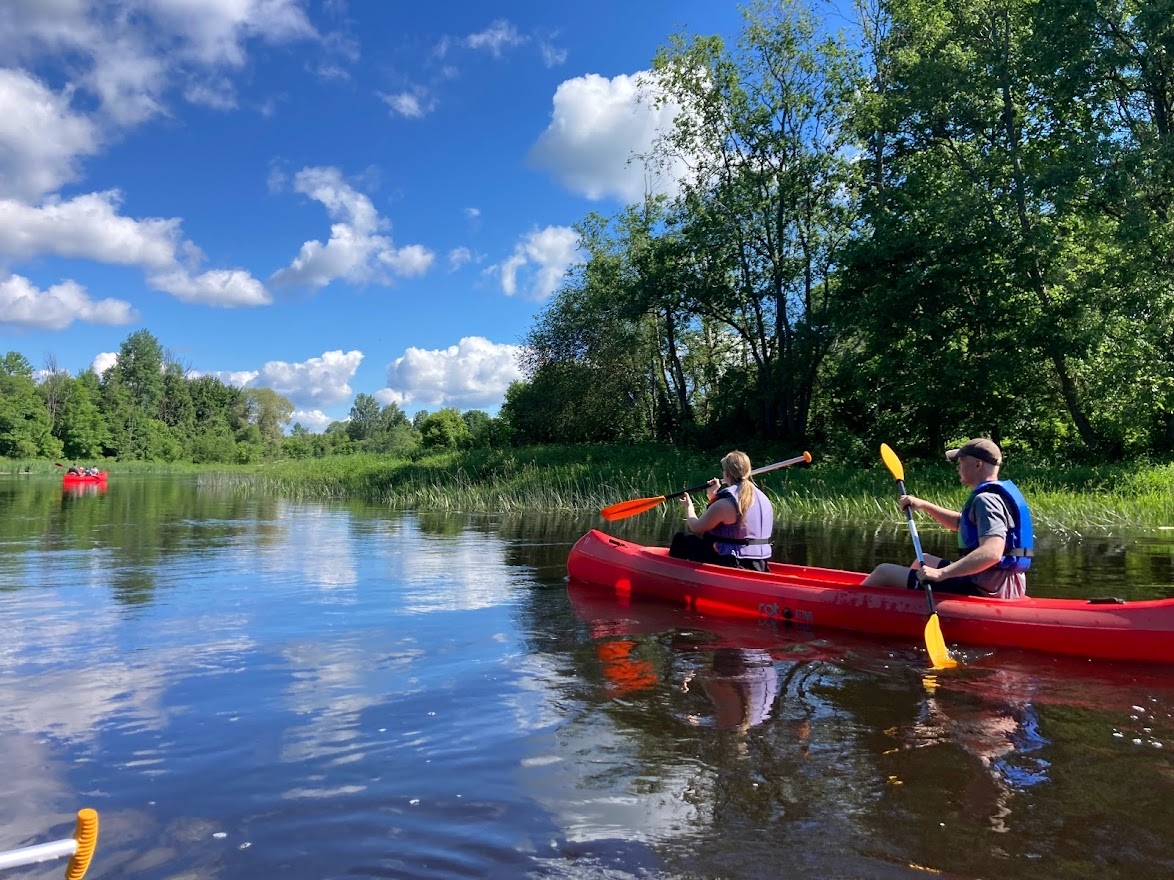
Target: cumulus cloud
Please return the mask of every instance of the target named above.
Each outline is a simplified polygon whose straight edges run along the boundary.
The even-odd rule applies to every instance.
[[[417,276],[427,271],[435,256],[420,244],[397,249],[384,233],[391,224],[378,214],[369,198],[346,183],[338,169],[331,167],[304,168],[294,176],[293,185],[295,190],[323,204],[332,220],[330,239],[324,244],[319,240],[306,241],[291,264],[271,275],[271,283],[278,286],[305,286],[318,289],[339,278],[354,283],[389,283],[388,272],[402,276]]]
[[[269,361],[258,371],[214,372],[209,373],[223,382],[241,387],[268,387],[300,407],[327,406],[350,400],[353,393],[349,383],[365,356],[358,349],[347,352],[335,350],[299,363],[290,363],[282,361]]]
[[[6,325],[44,330],[63,330],[75,321],[108,325],[125,325],[137,320],[137,314],[128,302],[111,298],[93,301],[82,286],[72,281],[66,281],[42,291],[35,287],[28,279],[18,275],[0,279],[0,326]]]
[[[552,226],[527,234],[516,245],[513,254],[503,263],[488,270],[498,274],[503,291],[510,297],[520,292],[527,298],[539,300],[549,296],[558,288],[570,266],[581,260],[577,234],[571,227]]]
[[[0,255],[23,260],[47,254],[72,259],[85,259],[107,264],[140,266],[147,274],[148,282],[156,289],[171,294],[184,301],[224,307],[265,305],[272,300],[262,284],[243,269],[197,271],[203,256],[197,247],[183,237],[178,218],[133,219],[119,213],[121,196],[117,191],[84,194],[68,200],[49,199],[38,207],[13,199],[0,199]]]
[[[182,301],[207,305],[228,307],[265,305],[272,302],[272,297],[261,283],[244,270],[210,270],[194,275],[182,269],[176,269],[168,272],[155,274],[149,277],[150,283],[157,289],[171,294]]]
[[[384,405],[395,403],[401,405],[411,402],[432,406],[471,409],[493,408],[500,404],[509,385],[524,378],[517,362],[522,347],[515,345],[494,343],[482,337],[463,337],[458,344],[441,350],[428,350],[412,347],[387,366],[387,387],[373,395]]]
[[[118,359],[118,354],[114,352],[100,352],[93,360],[91,364],[91,368],[97,375],[101,376],[105,371],[116,363]]]
[[[311,410],[298,409],[291,414],[290,425],[300,424],[313,433],[321,433],[327,427],[336,420],[317,409]]]
[[[54,92],[38,80],[22,70],[0,69],[0,106],[5,109],[0,115],[0,197],[35,200],[78,177],[78,158],[98,152],[100,139],[98,129],[90,120],[71,111],[67,95]]]
[[[641,202],[646,193],[672,193],[676,182],[687,170],[682,161],[665,168],[651,169],[637,157],[649,153],[659,133],[668,131],[679,108],[671,104],[658,107],[650,98],[654,87],[649,73],[641,72],[631,76],[619,75],[611,79],[592,74],[564,81],[555,91],[551,122],[531,148],[528,158],[534,165],[549,172],[569,190],[593,200],[611,197],[627,203]]]

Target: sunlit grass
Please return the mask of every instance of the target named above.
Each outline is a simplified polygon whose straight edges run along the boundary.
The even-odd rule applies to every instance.
[[[132,462],[99,463],[117,473],[198,473],[201,487],[306,499],[366,501],[404,510],[449,512],[594,511],[622,501],[656,496],[701,484],[718,473],[719,453],[708,454],[668,447],[646,445],[508,448],[444,453],[409,461],[372,454],[228,467]],[[1003,475],[1016,481],[1028,499],[1039,530],[1072,535],[1118,528],[1174,527],[1174,463],[1131,463],[1093,466],[1037,466],[1025,463],[1006,467]],[[755,478],[774,503],[780,521],[835,521],[864,524],[901,522],[895,482],[878,458],[874,465],[859,467],[815,461],[810,465],[777,470]],[[951,509],[960,509],[968,491],[958,483],[955,469],[944,461],[905,461],[906,490]],[[0,462],[0,472],[38,474],[62,472],[50,462]],[[679,502],[673,499],[641,516],[679,518]],[[757,452],[754,465],[795,456],[796,449]]]
[[[701,484],[718,472],[717,456],[656,446],[611,447],[587,446],[487,450],[443,454],[412,461],[365,455],[268,465],[251,474],[205,475],[201,480],[298,498],[361,499],[403,509],[458,512],[563,511],[594,511],[621,501],[664,494]],[[1174,524],[1174,464],[1124,464],[1093,467],[1006,467],[1004,474],[1018,483],[1028,498],[1039,529],[1071,534],[1116,527],[1154,527]],[[875,523],[900,520],[895,482],[879,460],[871,468],[815,463],[759,475],[757,482],[773,501],[778,519]],[[945,507],[961,508],[967,493],[948,462],[905,462],[906,489]],[[642,516],[679,517],[678,503],[675,498]],[[777,456],[781,459],[796,454],[788,449]]]

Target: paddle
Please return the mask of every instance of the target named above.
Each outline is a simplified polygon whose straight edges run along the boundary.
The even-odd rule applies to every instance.
[[[633,516],[654,508],[668,499],[699,492],[707,487],[707,483],[698,486],[659,496],[637,499],[619,503],[604,508],[599,512],[605,520],[612,521]],[[812,461],[810,452],[805,452],[803,455],[755,469],[750,472],[752,476],[797,464]]]
[[[958,664],[949,654],[944,641],[934,603],[931,584],[927,581],[922,581],[927,600],[930,616],[925,628],[924,636],[928,653],[935,669],[954,668]],[[901,496],[907,495],[903,480],[903,466],[896,454],[887,444],[882,443],[880,449],[882,458],[886,466],[895,479]],[[924,567],[925,560],[911,507],[906,507],[905,511],[908,525],[918,562]]]

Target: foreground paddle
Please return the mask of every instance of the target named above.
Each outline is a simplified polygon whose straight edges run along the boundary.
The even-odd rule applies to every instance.
[[[934,603],[931,584],[923,580],[922,585],[926,594],[930,616],[927,622],[924,635],[928,654],[935,669],[954,668],[958,664],[950,655],[944,641]],[[907,495],[903,480],[903,466],[894,451],[886,444],[882,443],[880,449],[882,458],[886,466],[895,479],[901,496]],[[905,507],[907,521],[918,562],[924,567],[924,556],[911,508]]]
[[[602,517],[608,522],[633,516],[656,507],[668,499],[702,491],[709,483],[659,496],[637,499],[620,503],[603,508],[600,512]],[[804,452],[803,455],[755,469],[750,472],[752,476],[801,463],[810,462],[812,458],[810,452]]]

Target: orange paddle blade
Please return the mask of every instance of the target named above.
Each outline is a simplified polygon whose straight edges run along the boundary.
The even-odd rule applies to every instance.
[[[633,516],[654,508],[666,500],[666,496],[660,496],[637,499],[619,503],[604,508],[599,512],[605,520],[612,521]]]

